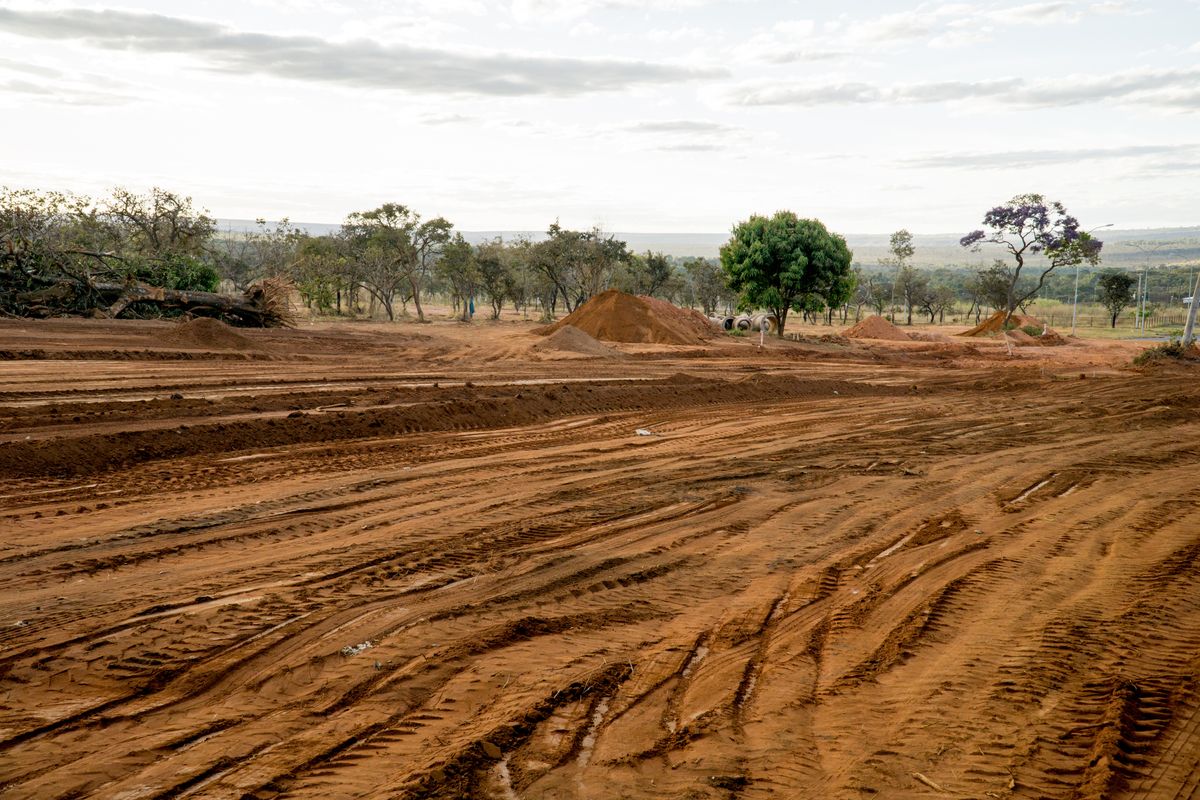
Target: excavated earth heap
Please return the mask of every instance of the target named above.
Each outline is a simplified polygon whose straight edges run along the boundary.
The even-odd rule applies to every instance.
[[[598,340],[619,342],[676,345],[692,345],[705,342],[712,335],[710,323],[697,312],[681,309],[667,302],[648,297],[632,295],[615,290],[609,290],[593,297],[569,315],[553,324],[536,330],[538,334],[549,336],[566,326],[572,326]]]
[[[621,352],[602,343],[592,336],[570,324],[564,324],[555,331],[533,345],[531,349],[535,352],[555,352],[572,353],[595,357],[618,358],[625,356]]]
[[[975,327],[961,334],[963,336],[984,336],[1003,332],[1004,328],[1005,312],[1001,309]],[[1031,326],[1044,327],[1045,323],[1041,320],[1031,316],[1014,313],[1011,318],[1012,327],[1019,328]]]
[[[910,341],[911,337],[903,331],[879,315],[872,315],[843,332],[844,337],[860,339],[873,339],[903,341]]]
[[[1036,317],[1014,313],[1011,317],[1011,329],[1004,331],[1005,312],[1000,310],[975,327],[959,335],[964,336],[987,336],[1003,332],[1019,346],[1061,346],[1069,343],[1067,339]],[[1020,329],[1031,327],[1041,328],[1045,332],[1038,336],[1032,336]]]
[[[166,344],[189,348],[219,349],[228,350],[247,350],[256,349],[255,343],[222,321],[204,317],[198,317],[178,324],[160,338]]]

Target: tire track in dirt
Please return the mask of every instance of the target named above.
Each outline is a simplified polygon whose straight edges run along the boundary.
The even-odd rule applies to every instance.
[[[1198,791],[1200,562],[1190,492],[1199,426],[1141,399],[1169,384],[1138,376],[1071,382],[938,372],[912,365],[894,373],[899,392],[830,396],[712,398],[668,382],[629,397],[589,401],[586,382],[570,387],[574,411],[522,426],[466,421],[439,432],[276,446],[227,463],[221,453],[166,458],[106,473],[100,481],[37,482],[39,494],[0,498],[0,513],[19,529],[0,554],[0,740],[0,787],[15,796],[280,797],[591,797],[928,796],[931,781],[957,797],[1190,797]],[[106,390],[111,396],[206,381],[226,395],[286,392],[313,380],[221,379],[222,368],[171,363],[169,380],[128,371]],[[367,396],[366,374],[355,390],[312,391],[311,402]],[[1172,385],[1170,407],[1189,408],[1192,396]],[[873,380],[880,366],[842,367]]]

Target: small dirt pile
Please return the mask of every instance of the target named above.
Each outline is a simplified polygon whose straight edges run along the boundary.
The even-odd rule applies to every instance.
[[[984,336],[1002,332],[1004,328],[1005,311],[998,311],[975,327],[959,335],[964,336]],[[1031,316],[1014,313],[1011,318],[1010,328],[1021,328],[1032,326],[1040,329],[1046,327],[1043,321]]]
[[[998,311],[989,318],[970,330],[958,335],[963,336],[986,336],[1003,333],[1018,346],[1060,346],[1069,344],[1068,340],[1036,317],[1014,313],[1011,318],[1009,331],[1004,329],[1005,311]],[[1035,335],[1023,329],[1035,329],[1039,332]]]
[[[907,334],[910,339],[916,341],[928,342],[945,344],[955,342],[950,337],[944,334],[932,332],[919,332],[915,331]]]
[[[533,331],[539,334],[549,336],[569,325],[599,340],[620,342],[677,345],[691,345],[706,341],[712,336],[710,324],[698,313],[684,310],[656,299],[631,295],[615,290],[609,290],[593,297],[566,317],[553,324]]]
[[[874,339],[900,341],[911,341],[909,335],[879,315],[872,315],[843,332],[844,337],[859,339]]]
[[[161,341],[166,344],[180,347],[227,350],[251,350],[256,349],[255,343],[223,322],[212,318],[200,317],[180,323],[161,337]]]
[[[1006,331],[1005,336],[1015,344],[1019,346],[1038,346],[1038,342],[1036,338],[1018,328]]]
[[[588,334],[572,325],[566,323],[556,331],[534,344],[531,349],[535,352],[556,352],[580,354],[594,357],[611,358],[619,358],[625,356],[621,352],[605,345]]]

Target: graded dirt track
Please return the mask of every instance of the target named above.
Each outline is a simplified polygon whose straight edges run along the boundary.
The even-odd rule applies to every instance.
[[[707,347],[622,347],[624,358],[548,358],[529,350],[536,338],[523,325],[345,326],[248,334],[252,350],[209,351],[164,343],[162,323],[0,323],[0,559],[0,796],[140,798],[708,798],[807,797],[1200,798],[1200,388],[1195,371],[1132,371],[1125,344],[1012,350],[1002,343],[771,342],[719,341]]]

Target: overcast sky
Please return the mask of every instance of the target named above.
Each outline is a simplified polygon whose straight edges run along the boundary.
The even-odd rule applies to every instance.
[[[217,216],[339,222],[348,213],[395,200],[469,230],[542,230],[556,217],[572,228],[597,224],[617,231],[723,231],[750,214],[788,208],[844,232],[963,232],[977,226],[984,211],[1019,192],[1040,191],[1064,202],[1086,227],[1110,223],[1123,228],[1200,224],[1200,0],[1126,0],[953,3],[654,0],[254,0],[74,2],[0,0],[0,184],[100,193],[117,184],[141,190],[157,184],[189,195]]]

